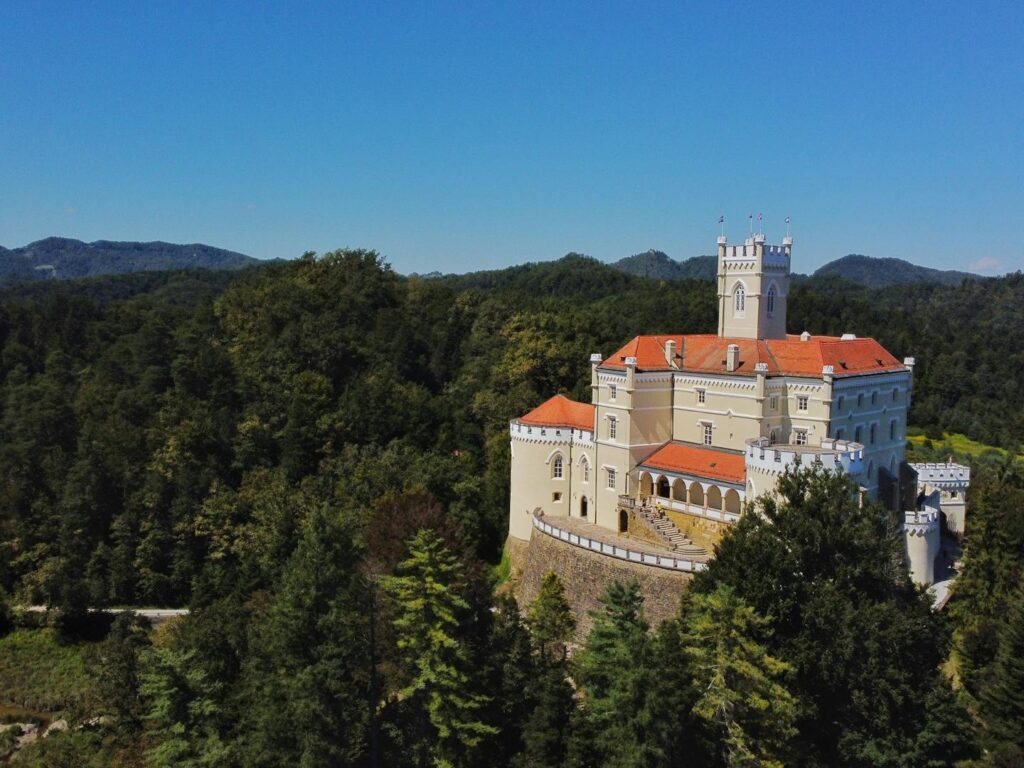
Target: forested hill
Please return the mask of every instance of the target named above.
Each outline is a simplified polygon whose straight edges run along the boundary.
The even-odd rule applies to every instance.
[[[661,251],[653,249],[621,259],[611,264],[614,269],[636,276],[667,280],[690,279],[715,280],[717,268],[717,257],[712,255],[697,256],[681,261],[674,260]]]
[[[258,261],[242,254],[202,244],[181,245],[162,242],[137,242],[97,241],[90,243],[68,238],[50,237],[19,248],[9,249],[0,247],[0,282],[52,279],[68,279],[137,272],[197,268],[220,270],[233,270],[254,264]]]
[[[978,753],[973,740],[1013,745],[1015,712],[1001,702],[1024,687],[1024,592],[1013,598],[1024,570],[1024,478],[1009,465],[973,475],[964,601],[953,600],[960,677],[973,719],[938,670],[949,657],[947,626],[901,568],[898,529],[875,507],[858,505],[844,477],[804,476],[786,486],[780,507],[745,516],[692,587],[684,612],[652,633],[636,586],[609,584],[604,613],[570,659],[565,650],[574,628],[559,582],[546,579],[540,602],[519,608],[489,578],[508,531],[509,421],[556,393],[589,398],[589,354],[610,353],[636,333],[714,332],[717,302],[711,281],[635,278],[584,257],[453,278],[402,278],[371,251],[342,251],[228,273],[203,270],[41,283],[0,296],[0,660],[56,631],[61,662],[37,676],[0,663],[0,706],[42,709],[41,682],[67,683],[67,658],[95,618],[86,606],[189,605],[192,615],[150,637],[120,616],[103,640],[82,650],[80,703],[68,708],[71,728],[19,753],[17,765],[248,766],[310,765],[480,768],[731,765],[736,732],[762,766],[947,766]],[[952,287],[924,284],[876,291],[840,281],[802,284],[789,297],[790,330],[875,335],[897,356],[917,356],[911,423],[1016,448],[1023,442],[1024,278],[1019,274]],[[58,607],[50,630],[12,629],[7,602]],[[719,662],[740,671],[731,693],[707,678]],[[717,713],[734,702],[745,731],[724,729]]]
[[[816,270],[812,278],[841,278],[853,283],[872,288],[883,288],[888,286],[917,283],[929,283],[956,286],[968,278],[980,279],[978,275],[965,272],[939,270],[916,265],[900,259],[882,258],[851,254],[828,263]],[[682,261],[675,261],[662,251],[652,249],[611,263],[612,268],[630,275],[666,280],[691,279],[714,281],[717,268],[715,255],[696,256]],[[805,275],[793,274],[793,282],[798,283],[808,279]]]
[[[940,270],[916,265],[901,259],[891,258],[878,258],[856,254],[851,254],[825,264],[813,273],[815,277],[832,276],[841,277],[855,283],[874,288],[915,283],[932,283],[955,286],[960,284],[967,278],[979,279],[980,276],[971,273],[951,270]]]

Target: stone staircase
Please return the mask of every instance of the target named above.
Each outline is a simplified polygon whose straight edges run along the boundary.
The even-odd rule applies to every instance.
[[[653,505],[648,503],[644,503],[639,506],[639,516],[645,523],[665,544],[671,550],[687,555],[707,555],[706,549],[695,544],[679,530],[673,522],[666,517],[664,513]]]

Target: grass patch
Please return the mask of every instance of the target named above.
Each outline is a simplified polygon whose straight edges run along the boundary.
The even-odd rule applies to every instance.
[[[930,439],[919,430],[908,430],[907,441],[914,451],[924,453],[928,452],[938,454],[952,454],[959,457],[978,458],[985,456],[996,456],[1000,458],[1005,458],[1009,452],[1005,449],[979,442],[959,433],[943,433],[942,440]],[[1019,459],[1024,459],[1024,454],[1019,453],[1015,455]]]
[[[511,560],[507,547],[503,547],[502,554],[499,563],[494,566],[492,571],[495,587],[499,586],[508,582],[511,577]]]
[[[48,629],[19,629],[0,639],[0,703],[32,710],[54,713],[63,712],[79,713],[87,708],[93,686],[86,661],[91,645],[78,643],[70,644],[61,642],[53,630]]]

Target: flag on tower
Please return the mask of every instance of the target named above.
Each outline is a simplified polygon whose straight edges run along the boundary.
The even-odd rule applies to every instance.
[[[790,224],[790,218],[788,215],[785,219],[785,222],[787,225]]]
[[[718,222],[719,223],[721,224],[724,223],[724,215],[720,215]]]

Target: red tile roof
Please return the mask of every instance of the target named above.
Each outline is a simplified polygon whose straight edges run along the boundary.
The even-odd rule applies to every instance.
[[[746,475],[744,454],[684,443],[671,442],[666,444],[642,462],[639,466],[649,469],[658,469],[676,473],[735,483],[744,483]]]
[[[638,371],[670,370],[665,352],[665,343],[672,339],[676,344],[676,363],[680,370],[704,373],[726,373],[726,351],[729,343],[739,346],[739,362],[735,374],[754,375],[756,363],[766,363],[769,375],[783,375],[820,377],[823,365],[833,365],[836,377],[903,370],[904,366],[873,338],[842,339],[829,336],[811,336],[806,342],[794,334],[782,339],[759,340],[739,338],[725,338],[714,335],[671,335],[667,336],[637,336],[601,364],[604,368],[624,369],[626,357],[636,357]]]
[[[573,401],[562,395],[556,395],[518,419],[522,423],[536,425],[574,428],[588,430],[594,430],[595,405]]]

